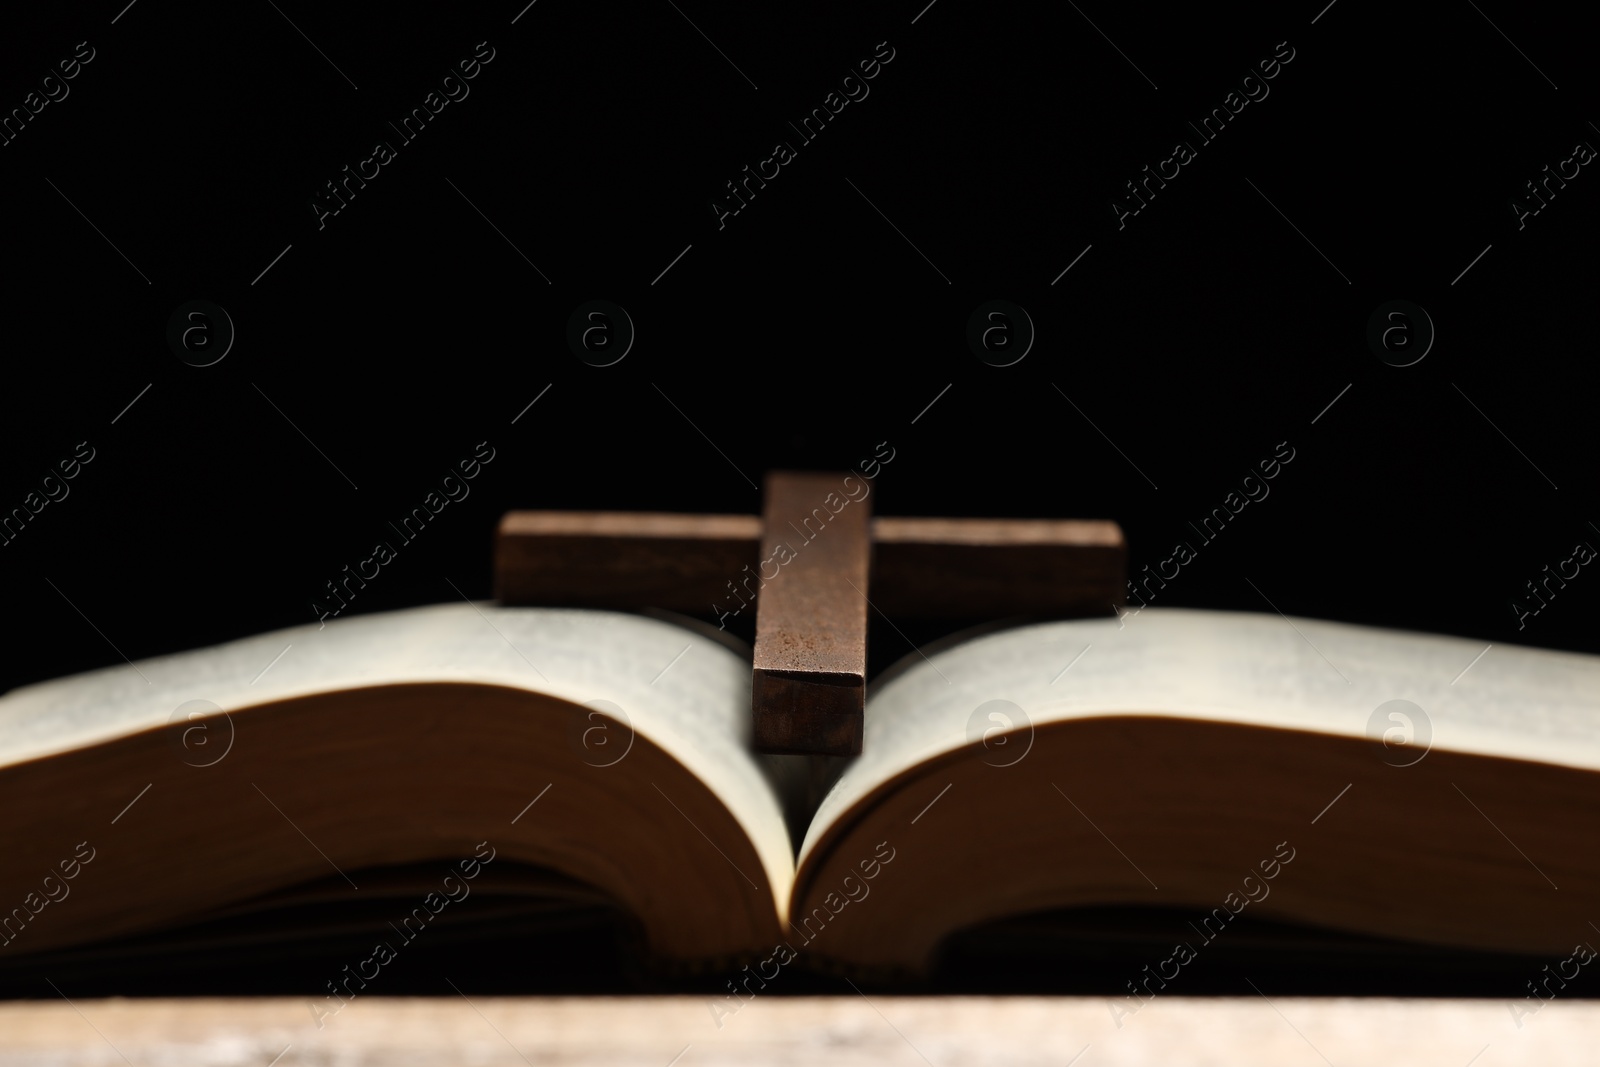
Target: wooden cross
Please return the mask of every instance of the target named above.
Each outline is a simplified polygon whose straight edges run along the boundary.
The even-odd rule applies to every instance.
[[[861,752],[866,676],[867,623],[872,610],[886,618],[956,619],[1106,614],[1124,601],[1126,546],[1120,527],[1109,521],[874,518],[859,475],[776,472],[767,475],[764,516],[610,512],[515,511],[505,514],[496,533],[495,594],[501,603],[633,609],[648,605],[701,616],[709,609],[722,625],[752,609],[756,615],[752,694],[754,743],[758,751],[852,756]]]

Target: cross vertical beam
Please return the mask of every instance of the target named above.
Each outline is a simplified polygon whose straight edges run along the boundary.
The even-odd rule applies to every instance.
[[[764,516],[752,683],[754,745],[760,751],[846,755],[860,754],[863,734],[871,528],[869,503],[846,499],[839,475],[771,472],[766,479]]]

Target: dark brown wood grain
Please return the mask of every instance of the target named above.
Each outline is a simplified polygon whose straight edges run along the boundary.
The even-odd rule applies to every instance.
[[[721,603],[733,603],[730,585],[757,562],[763,521],[756,516],[605,512],[513,511],[502,517],[495,543],[495,596],[501,603],[621,608],[656,607],[693,614],[713,613]]]
[[[853,501],[845,492],[846,475],[772,472],[766,478],[764,528],[757,571],[760,581],[754,655],[752,699],[755,747],[770,752],[852,755],[861,752],[866,674],[867,598],[871,548],[868,498]]]
[[[495,548],[496,596],[502,603],[630,608],[650,606],[700,615],[713,615],[740,607],[734,589],[754,588],[764,523],[755,516],[604,512],[513,511],[501,521]],[[871,522],[874,551],[871,603],[891,619],[975,619],[1022,615],[1075,615],[1108,613],[1125,599],[1126,544],[1117,523],[1106,521],[876,517]]]
[[[877,518],[872,524],[875,549],[871,602],[892,618],[970,620],[1022,615],[1106,615],[1125,602],[1126,546],[1120,526],[1110,521],[997,519]]]

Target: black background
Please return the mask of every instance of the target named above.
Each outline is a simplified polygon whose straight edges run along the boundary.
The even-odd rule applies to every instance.
[[[310,620],[312,600],[482,440],[496,450],[484,474],[350,604],[350,614],[428,602],[489,595],[489,533],[506,508],[564,507],[756,512],[764,470],[846,468],[887,440],[896,457],[876,484],[879,514],[1113,517],[1129,534],[1134,572],[1156,562],[1283,440],[1297,458],[1153,603],[1281,611],[1566,648],[1593,648],[1597,630],[1585,571],[1520,630],[1510,600],[1595,530],[1590,319],[1594,206],[1587,167],[1519,231],[1509,204],[1521,186],[1589,140],[1593,79],[1574,25],[1471,6],[1408,14],[1369,3],[1160,12],[1018,7],[824,5],[758,16],[742,5],[591,7],[557,0],[448,14],[358,4],[317,11],[144,0],[30,19],[6,38],[0,101],[9,110],[84,39],[96,57],[0,154],[8,356],[0,506],[20,507],[48,469],[87,439],[97,458],[0,553],[0,581],[11,622],[2,682],[16,684]],[[753,167],[882,40],[895,56],[812,144],[720,230],[710,203],[747,163]],[[321,230],[311,197],[376,142],[485,39],[496,58]],[[587,366],[565,344],[567,316],[594,297],[622,304],[638,329],[633,350],[613,367]],[[1026,307],[1038,338],[1021,363],[994,368],[966,347],[967,316],[994,297]],[[1365,342],[1367,316],[1391,298],[1425,306],[1439,336],[1420,364],[1390,367]],[[238,334],[225,360],[197,369],[168,349],[167,319],[191,298],[226,307]],[[1188,129],[1284,40],[1295,57],[1210,145]],[[1120,230],[1110,201],[1183,138],[1199,156]]]
[[[1592,59],[1576,13],[1466,3],[1409,11],[1367,1],[1153,10],[1112,5],[820,4],[774,10],[707,0],[605,6],[543,0],[437,10],[116,0],[16,18],[0,49],[0,107],[9,112],[85,39],[96,58],[0,152],[6,342],[0,511],[15,508],[84,440],[96,458],[0,552],[5,687],[313,620],[311,601],[485,440],[496,458],[349,606],[352,614],[489,594],[491,529],[511,507],[757,512],[765,470],[849,468],[887,442],[895,457],[874,485],[878,514],[1105,517],[1122,523],[1136,574],[1188,540],[1200,553],[1151,603],[1286,613],[1593,651],[1600,580],[1585,569],[1520,630],[1510,601],[1582,541],[1600,545],[1594,486],[1593,241],[1599,181],[1587,166],[1519,230],[1511,199],[1582,141],[1600,145]],[[1008,368],[985,364],[966,345],[967,317],[990,298],[1026,307],[1038,332],[1031,352]],[[638,340],[615,366],[588,366],[566,344],[568,315],[596,297],[628,309]],[[165,338],[175,308],[197,298],[224,306],[238,333],[226,359],[202,369],[179,360]],[[1368,315],[1394,298],[1423,305],[1438,332],[1426,359],[1394,368],[1367,345]],[[1214,543],[1201,546],[1190,529],[1285,441],[1296,457]],[[389,130],[483,40],[495,57],[410,145]],[[811,145],[789,130],[882,42],[895,56]],[[1282,41],[1294,56],[1210,145],[1189,129]],[[720,229],[710,201],[782,139],[799,157]],[[319,229],[311,198],[385,139],[398,157]],[[1111,202],[1181,139],[1199,156],[1120,229]]]

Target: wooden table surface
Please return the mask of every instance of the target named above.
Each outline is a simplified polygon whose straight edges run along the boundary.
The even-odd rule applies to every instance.
[[[147,1067],[460,1064],[500,1067],[589,1064],[647,1067],[776,1064],[960,1067],[987,1063],[1090,1067],[1191,1064],[1234,1067],[1399,1064],[1444,1067],[1589,1064],[1600,1058],[1600,1003],[1554,1001],[1518,1018],[1507,1001],[1364,999],[1156,999],[1118,1019],[1101,998],[764,997],[718,1019],[704,997],[516,998],[461,996],[453,998],[358,998],[318,1026],[307,1001],[293,998],[44,1001],[0,1003],[0,1065]]]

